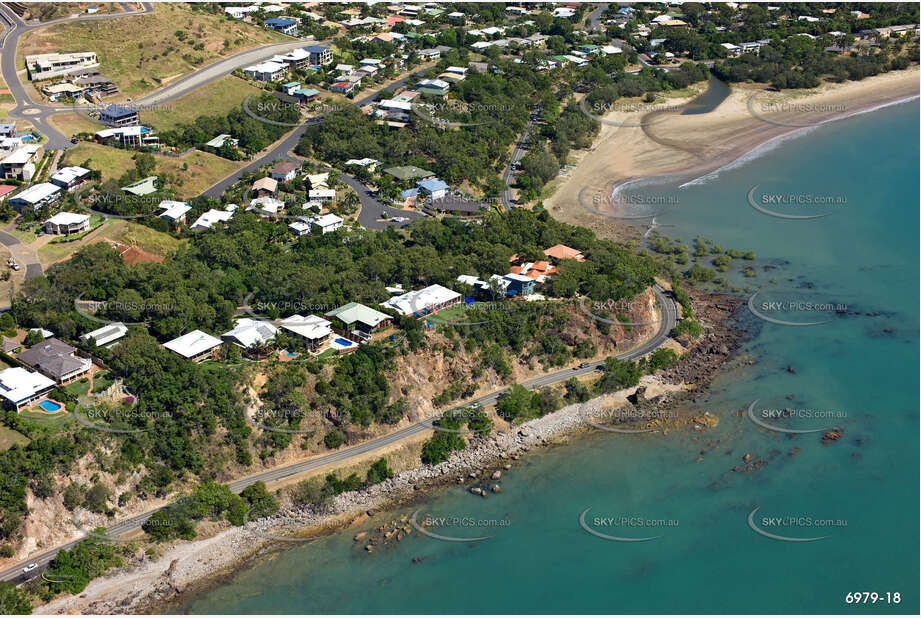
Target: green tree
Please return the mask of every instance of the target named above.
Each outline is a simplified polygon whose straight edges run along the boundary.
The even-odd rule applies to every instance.
[[[0,584],[0,614],[7,615],[29,615],[32,611],[32,604],[26,592],[9,582],[3,581]]]

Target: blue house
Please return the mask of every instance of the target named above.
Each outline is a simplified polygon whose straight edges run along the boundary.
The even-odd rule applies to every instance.
[[[521,296],[526,295],[533,294],[535,289],[535,280],[523,275],[512,273],[503,276],[503,280],[510,282],[506,289],[507,295],[517,295]]]
[[[264,20],[264,26],[283,33],[292,36],[297,34],[297,21],[292,19],[278,18],[272,18]]]

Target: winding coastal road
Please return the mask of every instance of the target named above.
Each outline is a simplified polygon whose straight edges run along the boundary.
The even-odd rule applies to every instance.
[[[229,487],[236,493],[259,481],[268,483],[337,463],[343,462],[354,456],[364,454],[395,443],[405,438],[432,430],[431,420],[426,420],[372,440],[328,454],[262,472],[228,483]],[[673,299],[665,294],[664,290],[656,283],[652,289],[660,309],[659,327],[655,335],[643,344],[616,357],[626,360],[638,359],[663,345],[668,339],[677,322],[677,307]],[[81,538],[64,545],[45,551],[1,572],[0,580],[21,582],[38,576],[59,551],[73,547]],[[596,362],[586,367],[565,368],[536,377],[522,383],[524,387],[530,390],[565,381],[569,378],[595,372]],[[117,537],[137,530],[150,516],[166,507],[162,507],[115,524],[106,529],[107,536]],[[485,406],[494,404],[505,390],[494,392],[470,401],[466,405],[477,403]],[[39,567],[25,575],[21,570],[28,563],[35,563]]]

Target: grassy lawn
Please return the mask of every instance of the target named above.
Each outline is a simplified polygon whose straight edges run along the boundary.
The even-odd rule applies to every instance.
[[[29,443],[28,438],[16,431],[4,426],[0,425],[0,451],[5,450],[16,444],[24,445]]]
[[[198,151],[193,151],[180,158],[154,155],[157,163],[155,174],[170,174],[183,184],[173,187],[179,198],[194,197],[221,179],[243,166],[246,162],[233,162],[211,154]],[[82,142],[73,148],[68,150],[64,158],[66,165],[81,165],[89,159],[91,168],[100,170],[103,181],[110,179],[118,179],[128,169],[134,168],[133,151],[124,150],[87,142]]]
[[[98,372],[94,375],[93,382],[93,393],[99,393],[103,391],[113,384],[113,380],[108,372]]]
[[[463,304],[455,304],[438,312],[434,315],[435,319],[443,321],[451,321],[456,320],[463,316],[466,312],[467,306]]]
[[[87,244],[93,244],[100,241],[100,235],[106,233],[104,232],[116,222],[110,219],[105,221],[97,229],[99,233],[90,232],[90,237],[86,237],[78,241],[66,243],[57,243],[53,244],[49,243],[39,248],[37,252],[40,260],[45,265],[49,265],[69,258],[69,256]]]
[[[96,51],[100,64],[99,71],[117,84],[123,96],[137,97],[157,89],[179,77],[223,57],[263,44],[292,40],[276,32],[220,16],[194,11],[182,3],[154,3],[154,13],[111,20],[89,21],[60,24],[31,31],[24,36],[17,51],[17,67],[24,67],[24,57],[30,54],[56,52]],[[183,32],[181,41],[176,32]]]
[[[59,412],[53,414],[41,411],[36,407],[21,410],[19,415],[23,418],[37,425],[50,428],[59,428],[73,421],[69,414],[63,409]]]
[[[35,231],[31,230],[25,230],[13,229],[11,231],[12,235],[19,239],[23,244],[30,244],[36,240],[36,236]],[[38,229],[37,225],[34,229]]]
[[[68,385],[62,390],[77,397],[82,400],[85,399],[89,392],[90,384],[89,380],[84,383],[79,380]]]
[[[55,114],[48,118],[53,127],[66,136],[71,136],[80,133],[95,133],[101,130],[105,127],[86,118],[74,112]]]
[[[140,249],[157,255],[164,256],[187,244],[189,240],[179,240],[165,233],[159,232],[143,225],[128,221],[121,221],[106,230],[106,238],[128,245],[136,246]]]
[[[143,112],[142,121],[161,131],[173,129],[182,124],[190,124],[200,116],[223,116],[239,106],[248,96],[262,92],[262,90],[235,76],[226,76],[194,91],[168,104],[168,109],[160,108]]]

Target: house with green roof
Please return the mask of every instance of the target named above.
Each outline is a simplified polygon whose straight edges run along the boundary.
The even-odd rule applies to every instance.
[[[388,315],[356,302],[351,302],[324,314],[326,315],[343,334],[350,335],[357,331],[365,334],[369,334],[380,328],[388,326],[392,320]]]
[[[384,169],[383,172],[390,175],[401,181],[416,179],[425,179],[434,177],[435,173],[424,169],[413,166],[400,166]]]
[[[157,176],[149,176],[127,186],[121,188],[123,191],[132,195],[139,196],[147,195],[153,193],[157,190],[155,184],[157,180]]]

